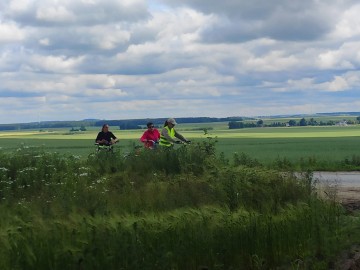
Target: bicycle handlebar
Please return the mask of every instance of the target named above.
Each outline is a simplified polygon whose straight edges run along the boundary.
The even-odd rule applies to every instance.
[[[189,144],[192,142],[190,141],[183,141],[177,140],[179,141],[175,141],[175,144]]]

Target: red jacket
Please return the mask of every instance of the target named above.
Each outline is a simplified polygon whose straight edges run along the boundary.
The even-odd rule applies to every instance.
[[[140,139],[141,142],[143,142],[145,147],[149,148],[153,148],[154,146],[154,142],[158,142],[160,138],[160,134],[158,130],[155,128],[151,129],[149,129],[144,132]]]

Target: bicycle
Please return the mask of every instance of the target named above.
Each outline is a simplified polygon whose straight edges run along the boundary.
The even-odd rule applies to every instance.
[[[155,150],[159,147],[159,141],[149,140],[147,141],[151,143],[149,146],[147,146],[148,149]]]
[[[115,142],[104,144],[100,143],[96,143],[94,144],[96,147],[96,152],[113,152],[114,148],[114,145],[119,141],[113,141]]]

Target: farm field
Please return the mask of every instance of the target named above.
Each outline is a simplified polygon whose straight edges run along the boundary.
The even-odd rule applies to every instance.
[[[348,159],[360,153],[360,146],[358,142],[360,137],[360,125],[341,127],[336,126],[326,127],[291,127],[234,129],[230,130],[226,128],[226,123],[201,123],[199,124],[179,124],[177,130],[195,143],[211,140],[216,140],[216,153],[224,153],[226,158],[232,158],[235,153],[243,153],[265,164],[270,164],[277,159],[285,159],[291,162],[297,162],[301,159],[311,158],[323,162],[337,163],[341,160]],[[84,132],[71,133],[66,129],[55,129],[49,132],[29,131],[0,132],[0,148],[6,152],[13,151],[22,146],[34,147],[41,147],[49,151],[80,156],[84,158],[95,151],[94,142],[98,129],[93,128]],[[120,143],[116,145],[117,149],[124,152],[130,152],[135,145],[141,145],[138,139],[144,130],[118,130],[112,128],[113,133],[120,138]],[[206,135],[202,129],[208,129]]]
[[[114,152],[95,152],[94,139],[99,130],[92,128],[84,132],[71,133],[67,130],[1,132],[0,137],[0,207],[2,218],[0,225],[0,269],[125,269],[129,270],[160,269],[216,269],[220,270],[237,269],[328,269],[329,265],[339,266],[337,255],[355,244],[360,234],[359,218],[356,213],[348,215],[337,201],[333,190],[324,189],[326,196],[319,196],[311,173],[306,170],[324,166],[357,169],[356,158],[350,159],[358,152],[359,127],[254,128],[250,129],[228,130],[224,124],[215,125],[178,125],[178,130],[194,142],[190,145],[171,150],[141,151],[124,156],[123,152],[133,150],[143,130],[112,130],[121,140]],[[290,169],[302,169],[293,174]],[[353,162],[344,163],[346,157]]]

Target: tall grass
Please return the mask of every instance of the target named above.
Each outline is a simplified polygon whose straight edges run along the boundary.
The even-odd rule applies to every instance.
[[[339,205],[334,201],[329,202],[317,197],[310,172],[303,178],[268,169],[244,154],[235,157],[231,162],[216,154],[216,140],[210,140],[174,149],[161,149],[157,151],[142,149],[126,154],[121,151],[92,154],[85,160],[73,155],[66,156],[34,148],[23,147],[12,153],[0,153],[0,210],[2,217],[0,224],[0,269],[201,269],[271,269],[280,268],[327,269],[327,264],[348,231],[343,231],[342,226],[347,219]]]

